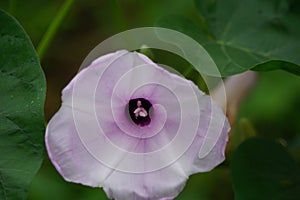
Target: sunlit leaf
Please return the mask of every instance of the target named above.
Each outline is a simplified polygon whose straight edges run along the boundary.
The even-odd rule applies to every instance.
[[[2,10],[0,10],[0,103],[0,195],[0,199],[9,200],[26,199],[28,187],[33,177],[36,173],[40,166],[43,158],[43,148],[44,118],[43,110],[45,95],[45,79],[35,51],[29,38],[18,22]]]
[[[291,199],[297,199],[300,195],[300,176],[298,167],[294,161],[283,146],[274,142],[262,139],[254,138],[246,141],[240,145],[234,154],[230,165],[233,185],[236,200],[246,200],[282,199],[286,200]]]

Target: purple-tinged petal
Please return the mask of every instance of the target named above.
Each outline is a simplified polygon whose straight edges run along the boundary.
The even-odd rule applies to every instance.
[[[134,52],[120,51],[97,58],[89,67],[82,70],[63,91],[61,108],[49,122],[46,133],[46,144],[49,155],[56,168],[66,180],[95,187],[103,187],[109,197],[119,200],[145,200],[172,199],[176,197],[184,186],[188,176],[195,173],[209,171],[225,159],[224,152],[228,136],[229,126],[227,121],[221,110],[211,98],[203,93],[190,81],[162,69],[145,56]],[[148,102],[151,107],[146,113],[152,121],[146,125],[140,125],[132,120],[128,110],[129,102],[134,99],[144,99],[143,103]],[[145,110],[140,100],[137,107]]]

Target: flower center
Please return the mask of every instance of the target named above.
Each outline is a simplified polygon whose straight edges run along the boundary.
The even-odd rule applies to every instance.
[[[132,99],[130,100],[128,105],[129,109],[129,113],[131,118],[134,123],[140,126],[145,126],[149,124],[150,124],[151,120],[149,114],[149,110],[152,106],[152,104],[147,100],[143,98],[138,98],[136,99]]]

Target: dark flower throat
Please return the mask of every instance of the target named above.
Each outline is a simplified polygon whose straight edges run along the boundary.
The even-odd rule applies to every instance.
[[[128,104],[129,113],[131,118],[134,123],[140,126],[145,126],[150,124],[151,120],[149,115],[149,111],[152,106],[152,104],[147,100],[143,98],[139,98],[135,99],[131,99]]]

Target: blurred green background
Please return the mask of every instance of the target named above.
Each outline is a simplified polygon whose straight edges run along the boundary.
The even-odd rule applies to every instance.
[[[78,68],[85,57],[96,45],[107,38],[124,30],[138,27],[153,26],[160,17],[169,14],[175,14],[185,16],[197,23],[200,19],[192,0],[154,0],[150,1],[136,0],[93,0],[75,1],[71,9],[56,35],[42,61],[42,65],[47,79],[47,95],[45,107],[46,122],[60,108],[60,99],[61,91],[77,72]],[[175,199],[188,200],[194,200],[199,199],[206,200],[219,200],[234,199],[229,169],[230,157],[236,146],[248,135],[247,130],[251,129],[255,134],[278,140],[286,146],[299,164],[300,160],[300,77],[281,71],[275,71],[266,73],[260,73],[260,78],[256,86],[242,104],[232,135],[232,141],[227,152],[229,157],[222,165],[210,172],[191,176],[183,192]],[[107,199],[102,189],[85,187],[81,185],[65,182],[51,164],[45,152],[45,158],[42,167],[32,183],[29,194],[28,200],[96,200]],[[57,13],[64,0],[36,0],[16,1],[1,0],[0,7],[11,13],[23,26],[31,38],[34,45],[37,46],[50,23]],[[164,63],[179,65],[170,59]]]

